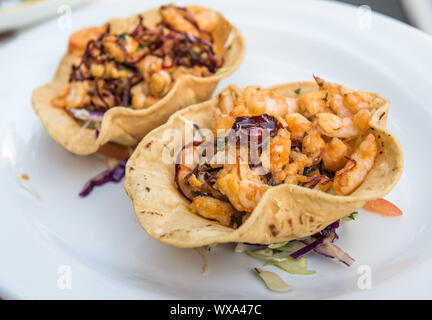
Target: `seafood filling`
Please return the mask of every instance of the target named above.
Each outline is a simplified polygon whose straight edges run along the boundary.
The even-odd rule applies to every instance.
[[[200,77],[212,76],[223,65],[223,58],[214,52],[212,35],[210,31],[214,28],[218,18],[203,11],[194,16],[185,8],[170,5],[160,7],[159,11],[162,21],[150,28],[146,26],[142,16],[120,22],[115,20],[101,27],[88,28],[77,32],[70,37],[68,50],[70,54],[81,59],[78,65],[73,65],[69,77],[69,82],[51,101],[53,106],[65,109],[78,121],[99,128],[104,112],[116,106],[130,107],[136,109],[148,108],[166,95],[180,76],[188,74]]]
[[[190,207],[192,211],[207,219],[216,221],[227,227],[237,228],[245,221],[255,208],[266,191],[273,186],[289,184],[342,196],[351,194],[362,184],[374,164],[377,153],[377,143],[374,135],[369,133],[371,116],[373,111],[372,97],[362,92],[343,92],[336,86],[329,83],[316,76],[317,89],[309,89],[302,92],[300,88],[290,97],[256,87],[247,87],[243,90],[235,86],[231,86],[218,95],[218,107],[215,113],[213,131],[217,138],[212,141],[195,141],[184,146],[177,158],[175,182],[180,192],[191,201]],[[186,151],[192,152],[193,163],[186,163]],[[213,154],[209,154],[208,150],[214,150]]]

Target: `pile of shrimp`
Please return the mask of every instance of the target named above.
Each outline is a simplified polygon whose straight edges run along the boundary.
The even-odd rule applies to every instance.
[[[121,105],[140,109],[149,107],[157,102],[168,93],[177,79],[184,74],[190,74],[201,77],[212,76],[223,63],[222,58],[214,52],[211,31],[216,28],[218,16],[210,11],[202,11],[193,16],[187,9],[171,5],[158,8],[163,20],[151,29],[144,26],[142,16],[137,16],[128,23],[124,21],[114,21],[101,27],[86,28],[71,35],[69,42],[69,54],[82,58],[80,64],[72,67],[68,84],[51,101],[53,106],[67,109],[84,108],[91,111],[103,112],[112,107]]]
[[[214,144],[221,142],[220,132],[225,132],[226,137],[242,124],[249,123],[268,128],[273,128],[273,133],[269,135],[268,151],[266,155],[270,161],[265,173],[260,165],[252,164],[249,157],[239,156],[244,145],[236,145],[238,161],[228,164],[218,164],[199,150],[201,145],[213,144],[207,141],[197,142],[182,149],[176,170],[176,182],[179,189],[191,201],[191,209],[196,213],[208,219],[214,220],[225,226],[236,228],[250,215],[266,191],[272,186],[283,184],[292,184],[341,196],[350,194],[362,184],[373,165],[377,154],[377,146],[375,136],[368,132],[372,108],[371,97],[366,93],[352,91],[344,94],[335,86],[318,77],[313,76],[318,86],[316,90],[301,92],[300,88],[295,91],[296,97],[285,97],[275,92],[254,87],[247,87],[242,90],[232,85],[218,96],[218,105],[214,119],[214,133],[219,135]],[[189,147],[193,148],[194,160],[192,164],[186,165],[184,158],[185,152]],[[228,142],[216,151],[226,153]],[[261,158],[266,154],[261,150]]]

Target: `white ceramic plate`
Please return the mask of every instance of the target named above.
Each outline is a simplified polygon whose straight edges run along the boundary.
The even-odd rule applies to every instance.
[[[296,80],[311,80],[313,72],[328,80],[343,83],[352,88],[375,91],[389,98],[392,103],[388,129],[399,137],[405,154],[405,169],[401,181],[387,198],[397,204],[404,212],[403,218],[386,218],[362,211],[358,221],[343,224],[338,244],[356,259],[356,263],[350,268],[318,256],[309,257],[310,268],[318,271],[315,276],[294,276],[280,272],[281,276],[295,288],[292,292],[280,294],[269,292],[250,270],[262,262],[233,252],[233,245],[219,246],[210,257],[210,273],[206,276],[201,275],[202,260],[194,250],[179,249],[158,243],[143,232],[137,223],[122,184],[109,184],[95,190],[88,198],[80,199],[77,194],[86,180],[104,168],[94,157],[80,157],[69,153],[53,141],[44,130],[31,108],[30,99],[32,90],[50,80],[66,47],[69,31],[59,30],[56,21],[51,21],[20,35],[0,52],[0,92],[2,111],[0,119],[0,202],[0,294],[6,298],[233,298],[255,299],[276,298],[432,298],[432,249],[429,238],[432,228],[432,218],[429,207],[431,172],[429,165],[432,154],[430,146],[432,115],[430,102],[432,59],[432,38],[419,31],[380,15],[373,14],[369,26],[355,7],[328,2],[292,1],[242,1],[220,0],[216,2],[194,1],[218,9],[244,33],[247,43],[246,59],[238,71],[220,84],[219,89],[231,83],[242,85],[256,84],[264,86]],[[73,29],[101,23],[113,16],[124,16],[160,5],[160,1],[104,1],[73,13]],[[372,290],[358,289],[358,267],[366,264],[372,269]],[[21,173],[30,174],[29,184],[41,195],[42,201],[37,201],[18,185],[17,180]],[[62,277],[70,270],[72,289],[62,289]]]
[[[0,32],[2,32],[24,27],[43,20],[49,17],[51,17],[57,14],[59,15],[68,13],[69,8],[74,7],[89,0],[44,0],[20,4],[19,0],[5,2],[4,8],[0,8]]]

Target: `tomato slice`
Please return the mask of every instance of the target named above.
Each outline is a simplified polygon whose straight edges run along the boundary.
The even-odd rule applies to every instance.
[[[382,215],[382,216],[391,217],[400,216],[403,214],[401,210],[396,206],[390,202],[384,199],[378,199],[376,200],[371,200],[367,201],[363,208],[371,212],[378,213]]]

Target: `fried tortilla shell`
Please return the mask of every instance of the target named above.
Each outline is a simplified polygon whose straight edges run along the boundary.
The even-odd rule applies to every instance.
[[[360,187],[348,196],[338,196],[328,193],[295,185],[283,184],[272,187],[266,192],[247,220],[237,229],[226,227],[195,214],[189,208],[190,201],[177,191],[174,181],[174,164],[167,164],[162,161],[162,153],[165,145],[162,141],[162,136],[165,130],[174,129],[184,132],[185,119],[192,121],[202,128],[213,128],[213,114],[218,104],[217,97],[202,103],[191,106],[172,115],[167,123],[148,134],[139,145],[127,164],[124,184],[127,193],[132,200],[136,216],[143,229],[151,236],[161,242],[179,247],[197,247],[214,243],[235,242],[244,242],[260,244],[270,244],[305,237],[320,231],[328,225],[363,206],[367,200],[382,198],[391,191],[400,178],[403,167],[403,154],[398,140],[385,129],[389,106],[389,102],[378,94],[367,92],[372,98],[374,109],[369,131],[377,138],[378,153],[373,167]],[[295,97],[294,89],[301,88],[302,92],[317,89],[317,84],[310,82],[295,82],[269,88],[283,95]],[[344,86],[336,85],[344,92],[349,91]]]
[[[163,97],[160,101],[145,109],[137,110],[120,106],[109,109],[104,115],[99,134],[95,135],[95,130],[81,127],[64,109],[54,107],[51,103],[51,99],[60,92],[61,88],[67,84],[71,66],[79,63],[80,58],[69,53],[64,56],[59,65],[53,80],[49,83],[33,91],[32,102],[35,112],[40,118],[43,125],[50,135],[60,144],[68,150],[79,155],[87,155],[95,152],[104,144],[112,142],[127,146],[134,146],[151,130],[167,121],[170,115],[179,110],[193,104],[209,99],[220,80],[232,74],[240,65],[244,57],[245,45],[243,37],[237,28],[232,25],[219,13],[212,11],[218,16],[218,26],[211,32],[214,39],[214,51],[223,56],[224,62],[219,73],[209,77],[199,77],[185,74],[179,77],[167,95]],[[161,19],[158,9],[154,9],[141,14],[147,27],[154,27]],[[124,19],[115,19],[108,21],[113,25],[120,26],[130,24],[137,15]],[[193,14],[211,9],[195,6],[188,6],[189,11]]]

